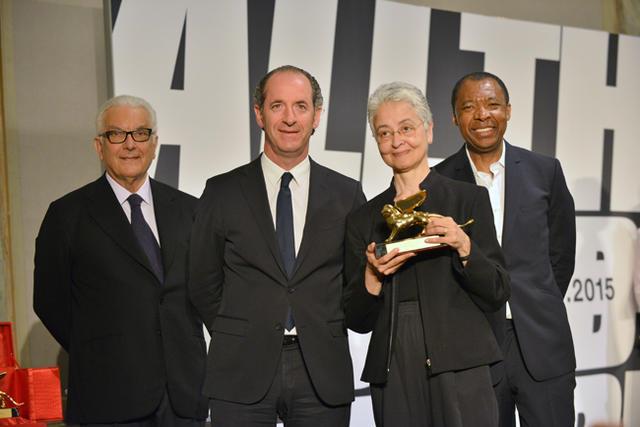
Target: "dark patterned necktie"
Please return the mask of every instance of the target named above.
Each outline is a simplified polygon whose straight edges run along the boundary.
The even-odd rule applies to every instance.
[[[154,273],[161,283],[164,281],[162,259],[159,245],[150,227],[144,218],[141,209],[142,197],[134,193],[129,196],[127,200],[131,208],[131,224],[134,234],[146,256]]]
[[[292,274],[295,263],[295,246],[294,233],[293,214],[291,193],[289,185],[293,177],[291,173],[286,172],[282,175],[280,188],[277,199],[276,212],[276,233],[284,265],[289,280]],[[286,330],[291,330],[295,325],[291,308],[289,307],[285,324]]]

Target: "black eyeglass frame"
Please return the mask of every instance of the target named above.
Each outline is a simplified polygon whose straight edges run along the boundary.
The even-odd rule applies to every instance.
[[[154,133],[154,130],[151,128],[140,128],[131,131],[115,130],[111,130],[103,132],[98,136],[106,138],[109,143],[114,144],[122,144],[126,141],[129,134],[135,143],[141,143],[149,141]],[[111,141],[111,137],[115,132],[120,133],[120,132],[124,133],[124,137],[122,141],[118,142]],[[134,133],[137,132],[143,131],[143,130],[148,132],[148,136],[144,139],[140,140],[135,138]]]

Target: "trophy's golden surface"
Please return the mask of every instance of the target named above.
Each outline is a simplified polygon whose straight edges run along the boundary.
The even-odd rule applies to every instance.
[[[394,204],[387,204],[383,206],[381,213],[385,220],[390,230],[390,234],[384,242],[376,245],[376,257],[382,256],[396,248],[400,248],[400,253],[414,251],[419,251],[431,248],[439,247],[445,245],[438,243],[430,243],[425,241],[426,235],[425,230],[431,218],[444,217],[440,214],[414,210],[423,204],[427,196],[426,189],[421,191],[404,199],[397,200]],[[394,240],[401,231],[414,227],[419,226],[423,228],[413,237],[394,242]],[[459,227],[464,227],[474,222],[473,219],[471,219]]]
[[[431,214],[427,212],[413,210],[422,204],[426,198],[426,189],[421,191],[405,199],[398,200],[394,205],[388,204],[384,205],[381,212],[386,221],[391,231],[389,237],[385,239],[385,243],[391,243],[400,231],[416,226],[422,226],[422,232],[418,234],[424,235],[424,230],[428,224],[431,217],[442,217],[438,214]]]
[[[9,418],[13,416],[13,412],[12,412],[11,408],[15,408],[23,405],[25,403],[19,403],[14,400],[9,394],[3,391],[0,391],[0,418]],[[4,378],[7,372],[0,372],[0,379]]]

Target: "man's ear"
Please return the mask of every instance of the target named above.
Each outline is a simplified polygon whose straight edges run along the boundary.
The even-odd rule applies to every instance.
[[[103,160],[102,145],[101,137],[97,136],[94,139],[94,148],[99,157],[99,158],[101,161]]]
[[[458,126],[458,123],[457,118],[455,113],[453,113],[452,116],[452,123],[456,126]]]
[[[258,105],[254,104],[254,112],[256,120],[257,123],[260,128],[264,130],[264,123],[262,117],[262,113],[261,109]]]
[[[322,107],[319,107],[315,108],[314,116],[313,125],[314,130],[317,128],[320,122],[321,115],[322,111]]]
[[[154,135],[154,145],[155,145],[153,149],[153,157],[151,158],[155,159],[157,155],[158,149],[159,143],[158,145],[159,137],[156,133],[156,135]]]

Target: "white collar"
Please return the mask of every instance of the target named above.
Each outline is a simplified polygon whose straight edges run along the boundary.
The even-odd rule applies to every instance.
[[[493,165],[500,165],[504,170],[505,166],[505,158],[506,146],[503,139],[502,144],[502,149],[501,156],[498,161],[491,164],[489,169],[493,171]],[[465,151],[473,172],[474,176],[477,176],[479,172],[476,167],[470,155],[469,150],[465,143]]]
[[[310,161],[308,155],[299,163],[290,170],[288,171],[284,169],[272,161],[266,154],[262,153],[261,158],[261,164],[263,173],[266,181],[271,185],[275,186],[280,180],[283,173],[290,172],[293,176],[293,181],[299,184],[309,176],[310,170]]]
[[[107,180],[114,192],[119,203],[122,205],[126,202],[128,198],[132,193],[121,185],[113,178],[112,178],[107,171],[105,174]],[[153,205],[152,193],[151,192],[150,181],[148,175],[147,175],[141,187],[136,192],[143,200],[145,202],[150,205]]]

